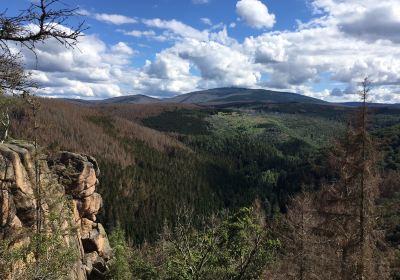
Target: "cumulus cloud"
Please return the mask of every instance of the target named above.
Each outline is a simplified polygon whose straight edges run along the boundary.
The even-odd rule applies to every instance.
[[[116,14],[108,14],[103,13],[99,14],[95,14],[94,17],[97,20],[112,24],[119,25],[136,23],[137,21],[136,19],[122,15]]]
[[[393,6],[383,2],[374,9],[368,9],[354,17],[344,21],[339,24],[339,28],[344,32],[352,36],[358,37],[370,41],[375,41],[380,39],[385,40],[390,40],[399,43],[400,41],[400,5]]]
[[[133,93],[141,93],[155,95],[171,95],[200,89],[227,86],[280,89],[334,101],[354,100],[358,82],[368,75],[373,82],[374,87],[372,101],[377,102],[400,102],[400,42],[396,33],[388,26],[397,27],[397,0],[376,1],[372,0],[310,0],[316,16],[308,22],[298,23],[297,29],[289,31],[266,31],[256,36],[250,36],[239,42],[230,36],[225,25],[216,25],[204,30],[200,30],[177,20],[148,19],[140,20],[149,30],[122,31],[124,34],[137,38],[168,41],[168,46],[157,53],[154,59],[146,61],[142,67],[132,67],[136,51],[124,42],[109,46],[94,35],[85,36],[79,45],[79,50],[66,50],[52,41],[43,45],[38,45],[38,66],[33,55],[27,51],[24,61],[32,71],[33,77],[45,86],[42,93],[49,95],[73,96],[97,98]],[[315,91],[314,86],[321,83],[322,75],[327,82],[327,89]],[[256,2],[264,6],[259,0],[242,0],[237,3]],[[260,28],[266,28],[265,23],[258,23]],[[373,16],[376,20],[366,21]]]
[[[233,46],[230,47],[214,41],[208,42],[201,42],[191,41],[189,42],[184,42],[176,46],[175,50],[179,55],[182,58],[191,62],[201,73],[202,80],[200,86],[206,88],[221,86],[245,86],[252,87],[256,85],[262,75],[258,70],[254,68],[250,57],[247,56],[238,49]]]
[[[118,96],[124,93],[123,89],[126,85],[118,79],[118,71],[123,71],[135,53],[136,52],[125,43],[121,42],[109,47],[102,41],[94,35],[89,35],[82,37],[79,45],[79,49],[66,49],[55,40],[49,40],[44,44],[37,44],[36,55],[29,51],[23,50],[25,66],[31,72],[33,80],[37,82],[41,86],[39,93],[43,95],[54,96],[88,98],[103,98],[111,96]]]
[[[236,5],[236,11],[239,17],[241,18],[248,24],[252,27],[259,29],[266,28],[272,28],[276,22],[274,14],[269,13],[267,6],[258,0],[239,0]]]
[[[356,84],[349,84],[343,89],[337,88],[333,88],[330,94],[331,96],[338,97],[342,97],[346,95],[357,95],[358,91],[358,85]]]
[[[114,44],[111,48],[112,53],[117,54],[125,55],[129,56],[133,54],[135,54],[134,53],[133,49],[129,47],[126,43],[122,42],[120,42],[115,45]]]

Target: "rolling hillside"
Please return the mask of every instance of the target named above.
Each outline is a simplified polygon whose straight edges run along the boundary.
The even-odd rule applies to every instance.
[[[144,95],[139,95],[132,95],[116,97],[103,100],[97,103],[104,104],[148,104],[160,102],[160,100],[156,98],[151,97]]]
[[[327,102],[295,93],[272,91],[268,90],[256,89],[234,88],[218,88],[208,90],[189,93],[185,94],[166,100],[166,101],[174,103],[187,103],[203,105],[218,105],[238,103],[252,103],[256,102],[265,103],[303,103],[322,104]]]

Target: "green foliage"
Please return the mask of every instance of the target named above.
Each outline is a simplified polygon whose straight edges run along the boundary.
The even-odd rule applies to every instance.
[[[332,138],[344,131],[344,113],[351,113],[351,108],[321,106],[309,107],[303,104],[289,104],[285,107],[271,104],[283,112],[257,108],[245,111],[181,109],[166,112],[143,120],[143,124],[162,131],[180,134],[177,138],[191,150],[178,149],[165,152],[151,148],[146,142],[133,140],[122,137],[116,137],[127,154],[134,158],[135,164],[124,167],[98,156],[102,172],[100,190],[106,203],[100,217],[109,229],[119,223],[125,231],[129,241],[136,243],[156,240],[166,220],[171,227],[176,223],[176,205],[191,205],[196,215],[205,216],[224,208],[235,209],[250,205],[255,198],[260,199],[269,217],[285,211],[289,196],[297,192],[306,184],[311,189],[319,187],[320,178],[329,178],[329,170],[316,170],[316,166],[323,164],[323,149],[330,144]],[[118,134],[111,117],[95,118],[90,121],[101,127],[112,137]],[[396,140],[396,130],[390,130],[389,134]],[[379,121],[383,124],[385,118],[379,114]],[[390,162],[391,157],[389,153],[385,160],[393,166]],[[393,152],[397,149],[393,140]],[[400,163],[400,159],[391,160]]]
[[[70,275],[72,269],[78,257],[76,248],[67,245],[64,238],[66,234],[65,230],[59,227],[50,233],[35,234],[29,237],[16,246],[11,240],[2,241],[0,245],[0,279],[9,279],[6,277],[12,277],[12,279],[29,280],[45,279],[48,280],[59,280]]]
[[[200,229],[196,229],[191,223],[192,219],[187,213],[179,218],[178,225],[171,230],[166,228],[161,239],[153,245],[146,245],[135,250],[132,271],[136,279],[162,279],[187,280],[200,279],[204,280],[219,279],[260,279],[267,265],[274,260],[275,253],[279,245],[278,241],[270,239],[268,232],[263,225],[259,215],[251,208],[241,208],[235,213],[208,220]]]
[[[214,189],[216,185],[213,181],[215,177],[207,177],[210,163],[186,151],[179,151],[170,155],[157,151],[140,142],[127,142],[131,153],[135,156],[136,164],[123,168],[122,166],[118,167],[114,163],[106,161],[100,161],[101,173],[99,190],[106,202],[104,209],[100,216],[108,228],[112,228],[118,224],[122,225],[131,242],[140,243],[146,240],[155,240],[162,229],[165,220],[172,222],[176,220],[176,210],[179,205],[192,205],[198,214],[206,215],[222,206]]]
[[[87,120],[103,128],[106,133],[108,134],[115,135],[115,128],[113,119],[109,116],[105,115],[102,115],[98,116],[89,116],[88,115]]]
[[[384,168],[394,170],[400,170],[400,126],[398,122],[394,125],[375,130],[374,135],[380,142],[383,146],[384,158],[382,163]]]
[[[207,133],[208,129],[208,123],[204,120],[206,116],[213,112],[210,110],[200,110],[178,109],[179,110],[165,112],[157,116],[151,117],[143,120],[143,124],[154,129],[165,132],[177,132],[183,134],[187,134],[194,135],[203,134]]]
[[[192,150],[177,150],[167,153],[158,151],[139,141],[133,141],[126,138],[119,138],[120,143],[135,160],[135,164],[126,167],[118,166],[113,162],[99,158],[102,174],[100,180],[100,192],[106,202],[101,218],[109,229],[120,223],[131,242],[154,241],[162,229],[165,219],[170,226],[176,222],[176,205],[191,205],[198,216],[206,216],[223,208],[235,209],[250,205],[256,198],[260,198],[269,216],[285,209],[288,196],[299,190],[301,185],[306,184],[312,186],[316,184],[318,179],[312,172],[312,163],[318,155],[317,143],[322,143],[326,140],[316,140],[325,137],[322,131],[331,130],[334,124],[323,129],[324,121],[314,129],[320,131],[312,142],[304,136],[308,133],[305,125],[290,124],[295,121],[289,117],[284,122],[275,116],[229,112],[201,111],[184,109],[168,112],[150,119],[153,127],[163,127],[171,132],[190,133],[193,122],[198,124],[203,128],[195,130],[197,134],[182,135],[178,138]],[[98,125],[113,135],[106,119],[103,124],[99,119]],[[190,116],[194,120],[186,122],[182,115]],[[281,141],[276,140],[278,134]],[[181,129],[176,131],[173,127]]]
[[[108,279],[117,280],[128,280],[133,279],[130,269],[130,264],[129,262],[131,258],[131,251],[127,244],[125,240],[125,235],[124,231],[117,227],[113,230],[109,236],[110,245],[112,246],[113,250],[113,258],[108,275]]]

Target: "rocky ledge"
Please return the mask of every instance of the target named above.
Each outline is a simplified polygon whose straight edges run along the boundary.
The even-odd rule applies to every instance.
[[[63,219],[72,221],[75,229],[73,234],[65,242],[76,250],[79,257],[76,262],[75,269],[71,273],[70,279],[103,279],[105,274],[108,270],[108,263],[112,255],[112,251],[105,231],[102,225],[96,221],[96,216],[102,206],[102,197],[95,191],[98,184],[99,169],[95,158],[86,155],[67,152],[60,152],[50,155],[43,153],[37,153],[33,145],[26,142],[14,141],[6,144],[0,144],[0,240],[9,239],[14,239],[14,244],[18,243],[18,238],[23,239],[22,232],[31,231],[37,227],[38,214],[35,188],[38,184],[38,169],[40,173],[40,184],[44,190],[44,194],[40,204],[41,214],[39,218],[42,224],[46,224],[50,206],[57,203],[57,198],[64,197],[70,202],[71,210]],[[52,187],[50,191],[46,192],[46,188]]]

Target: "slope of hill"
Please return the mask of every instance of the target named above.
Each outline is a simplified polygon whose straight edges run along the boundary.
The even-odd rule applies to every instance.
[[[103,100],[98,102],[98,103],[103,104],[148,104],[160,102],[160,100],[156,98],[151,97],[144,95],[139,95],[131,95],[116,97]]]
[[[173,149],[183,147],[180,143],[174,139],[164,134],[143,126],[135,122],[122,118],[103,113],[99,108],[95,108],[91,106],[81,106],[60,100],[52,99],[39,99],[41,107],[37,115],[37,122],[40,124],[38,130],[38,142],[42,145],[56,150],[63,149],[79,153],[84,153],[88,154],[117,163],[123,166],[131,164],[136,161],[131,154],[126,152],[126,148],[122,140],[137,141],[145,142],[149,147],[162,152]],[[11,136],[20,139],[34,139],[34,130],[32,124],[32,112],[29,107],[23,104],[17,103],[11,113]],[[158,112],[169,109],[159,108]]]
[[[236,103],[250,103],[254,102],[271,103],[290,103],[294,102],[301,103],[305,103],[322,104],[327,102],[295,93],[273,91],[260,89],[232,88],[218,88],[208,90],[189,93],[177,96],[163,101],[165,102],[178,103],[187,103],[203,105],[216,105]]]
[[[379,103],[368,103],[368,107],[373,108],[383,108],[381,107],[393,108],[400,109],[400,105],[399,103],[395,104]],[[351,107],[358,107],[362,106],[362,103],[360,102],[342,102],[344,103],[339,103],[337,104]]]
[[[116,97],[100,100],[91,100],[67,98],[61,99],[70,103],[81,105],[88,105],[109,104],[148,104],[160,102],[162,100],[144,95],[139,95],[129,95]]]

